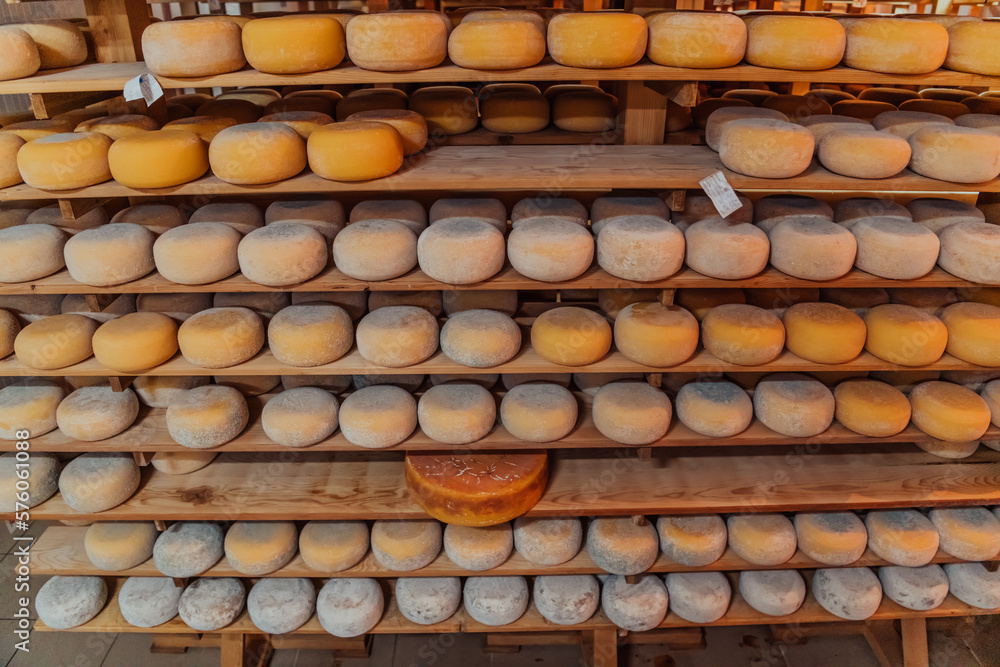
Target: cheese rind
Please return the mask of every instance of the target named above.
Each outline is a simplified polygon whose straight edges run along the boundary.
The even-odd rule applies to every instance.
[[[142,37],[143,54],[149,70],[155,75],[180,78],[211,76],[235,71],[243,67],[246,63],[241,42],[241,29],[236,23],[223,20],[200,20],[196,21],[167,21],[151,24],[144,31]]]
[[[725,304],[713,308],[702,320],[702,343],[707,351],[722,361],[735,364],[752,366],[765,364],[776,359],[783,349],[785,341],[785,329],[780,319],[772,312],[759,307],[742,304]]]
[[[941,249],[938,261],[940,267],[951,274],[972,282],[988,285],[1000,285],[1000,265],[995,260],[1000,249],[1000,226],[986,223],[959,222],[946,228],[940,235]]]
[[[682,363],[691,357],[697,348],[699,328],[698,322],[690,312],[678,306],[668,306],[655,302],[641,302],[629,305],[620,312],[614,323],[614,340],[616,349],[631,361],[651,367],[669,367]]]
[[[754,392],[753,400],[756,417],[767,427],[783,435],[794,437],[812,437],[824,432],[832,423],[835,411],[835,401],[833,393],[822,383],[805,375],[790,373],[777,373],[767,376],[759,381]]]
[[[888,437],[899,433],[908,426],[911,414],[910,404],[903,392],[887,383],[865,379],[853,379],[839,383],[834,390],[834,395],[836,404],[835,415],[837,422],[854,432],[871,437]]]
[[[918,567],[928,564],[936,554],[939,546],[939,534],[929,519],[916,510],[880,510],[871,512],[864,518],[869,537],[868,544],[873,553],[894,565]]]
[[[97,361],[113,370],[128,373],[136,373],[149,370],[169,360],[177,351],[177,324],[168,316],[161,313],[145,312],[128,313],[105,323],[95,331],[92,340],[93,351]]]
[[[256,19],[246,23],[241,32],[243,51],[250,66],[259,71],[274,74],[301,74],[332,69],[342,61],[346,52],[344,29],[337,20],[323,16],[282,16],[271,18]]]
[[[549,310],[536,318],[531,327],[531,341],[532,349],[545,360],[565,366],[584,366],[596,362],[605,356],[611,348],[613,335],[611,327],[603,317],[585,308],[573,307],[562,307]]]
[[[747,42],[747,27],[738,16],[722,13],[680,12],[653,13],[646,17],[649,31],[647,55],[651,61],[660,65],[693,68],[721,68],[736,65],[743,59]]]
[[[976,441],[984,435],[990,424],[991,416],[990,408],[984,400],[974,392],[960,385],[938,381],[929,381],[916,386],[908,395],[912,408],[911,420],[916,427],[934,438],[948,442],[963,442]]]
[[[36,46],[40,62],[39,69],[43,70],[73,67],[82,63],[87,57],[88,51],[86,41],[81,30],[73,24],[66,21],[46,21],[34,23],[18,24],[17,28],[28,34]]]
[[[271,183],[291,178],[301,172],[307,164],[305,143],[296,131],[284,124],[256,122],[230,127],[219,132],[212,141],[209,147],[208,155],[212,170],[216,177],[228,183],[242,185],[257,185]]]
[[[889,74],[927,74],[940,68],[945,62],[949,44],[948,32],[943,26],[932,21],[923,21],[883,17],[873,18],[851,18],[839,19],[846,31],[846,47],[844,53],[844,64],[851,68]]]
[[[260,317],[248,308],[214,308],[200,312],[187,319],[178,329],[178,342],[181,353],[187,361],[204,368],[224,368],[244,362],[251,358],[263,347],[265,338],[264,327]]]
[[[727,544],[727,532],[726,525],[720,515],[705,515],[675,516],[662,516],[657,519],[656,526],[661,550],[666,557],[680,564],[692,567],[701,567],[717,561],[724,554]]]
[[[50,135],[31,140],[17,151],[17,163],[21,176],[26,184],[39,189],[59,191],[75,189],[99,184],[112,178],[108,157],[112,139],[103,134],[86,132],[69,132]]]
[[[908,138],[912,149],[911,169],[921,175],[940,180],[958,183],[978,183],[993,180],[1000,174],[1000,136],[984,130],[957,126],[933,125],[916,131]]]
[[[544,24],[540,27],[534,22],[518,18],[504,19],[476,20],[473,14],[468,16],[453,30],[448,38],[448,55],[456,65],[468,68],[498,70],[520,69],[537,65],[545,55],[546,47]]]
[[[245,398],[234,388],[216,385],[208,385],[188,390],[173,399],[168,406],[165,419],[168,433],[173,440],[183,446],[195,449],[206,449],[216,447],[232,440],[242,432],[249,420],[249,412]]]
[[[663,582],[658,576],[651,574],[644,574],[637,577],[635,583],[628,583],[626,576],[610,575],[604,582],[601,601],[602,609],[612,623],[625,630],[635,632],[650,630],[661,624],[668,610],[668,592]]]
[[[399,132],[389,124],[376,121],[346,121],[323,126],[309,135],[307,150],[309,167],[318,175],[328,180],[352,182],[376,179],[391,175],[403,165],[404,145]]]
[[[23,78],[35,74],[41,66],[41,60],[38,46],[28,33],[16,26],[4,26],[0,31],[0,51],[5,54],[4,62],[0,66],[0,81]]]
[[[401,71],[426,69],[439,65],[448,53],[448,30],[449,23],[443,15],[436,12],[404,11],[391,11],[374,14],[357,15],[349,21],[346,32],[347,48],[351,62],[363,69],[379,71]]]
[[[745,59],[751,65],[792,70],[820,70],[830,68],[838,64],[844,55],[846,40],[844,28],[833,19],[818,17],[765,15],[744,17],[748,32]]]
[[[647,50],[648,30],[645,20],[639,15],[628,13],[595,11],[597,12],[575,12],[558,14],[549,20],[546,39],[549,53],[556,62],[563,66],[592,68],[615,68],[631,66],[638,62]]]
[[[1000,307],[974,302],[964,302],[951,304],[940,312],[940,317],[948,330],[947,353],[969,363],[987,367],[1000,367]]]
[[[820,363],[837,364],[846,363],[857,357],[863,350],[867,333],[864,321],[852,311],[836,304],[817,302],[795,303],[785,312],[782,319],[786,335],[785,344],[789,351],[804,359]]]
[[[649,569],[654,563],[659,552],[659,544],[656,530],[647,520],[638,525],[631,517],[598,517],[591,521],[587,534],[587,551],[594,563],[608,573],[620,575],[636,575]]]
[[[340,408],[339,417],[341,431],[346,439],[353,444],[372,449],[378,449],[395,446],[407,438],[417,426],[418,422],[416,401],[410,393],[400,387],[391,385],[361,387],[346,398]]]
[[[878,358],[903,366],[925,366],[937,361],[945,351],[947,343],[947,329],[941,320],[916,308],[899,304],[884,304],[870,309],[865,317],[867,332],[865,349]]]
[[[738,173],[760,178],[790,178],[802,173],[810,166],[815,150],[815,140],[812,132],[801,126],[778,120],[756,118],[732,121],[724,127],[719,140],[719,156],[724,166]]]
[[[326,241],[322,235],[310,226],[289,222],[280,222],[250,231],[239,243],[237,254],[241,271],[251,281],[271,287],[279,287],[297,284],[314,277],[325,268],[329,255]]]
[[[826,565],[837,566],[845,566],[857,561],[864,553],[867,546],[867,532],[861,519],[851,512],[832,512],[828,513],[796,513],[794,519],[798,547],[806,556]]]
[[[629,445],[647,445],[663,437],[669,427],[672,415],[670,400],[664,392],[641,382],[613,382],[601,388],[594,396],[592,407],[592,415],[595,426],[601,434],[614,441]]]
[[[138,488],[140,480],[140,473],[132,456],[127,453],[98,452],[83,454],[68,463],[63,469],[59,479],[59,488],[63,501],[73,510],[80,513],[98,513],[115,507],[129,499]]]

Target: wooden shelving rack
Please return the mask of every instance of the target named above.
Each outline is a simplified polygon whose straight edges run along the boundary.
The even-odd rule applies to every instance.
[[[834,199],[873,193],[912,198],[926,192],[968,201],[980,192],[1000,192],[1000,181],[965,186],[928,179],[907,171],[890,179],[868,181],[837,176],[815,164],[799,177],[783,180],[757,179],[727,171],[707,146],[663,145],[667,100],[693,107],[698,81],[791,82],[798,93],[812,82],[1000,87],[1000,79],[942,70],[925,76],[886,75],[840,67],[821,72],[797,72],[742,65],[717,71],[668,68],[646,62],[613,71],[562,67],[547,59],[539,66],[513,71],[468,70],[449,63],[418,72],[388,73],[366,71],[349,64],[321,73],[282,77],[249,70],[199,79],[158,79],[163,89],[290,85],[602,81],[618,95],[621,110],[618,130],[605,135],[569,136],[554,130],[516,139],[479,130],[411,159],[393,177],[362,183],[334,183],[308,173],[269,186],[243,187],[223,183],[211,175],[168,190],[138,191],[111,182],[64,193],[43,192],[24,185],[0,190],[0,201],[57,200],[68,219],[114,197],[133,200],[228,196],[275,198],[297,193],[334,193],[353,200],[382,196],[432,198],[446,192],[529,194],[545,191],[588,199],[623,188],[664,192],[698,188],[701,179],[720,169],[737,191],[819,193]],[[551,479],[532,516],[576,516],[851,510],[1000,504],[1000,453],[983,447],[972,456],[958,461],[935,457],[913,446],[930,439],[912,426],[893,438],[866,438],[835,424],[816,438],[784,438],[757,422],[738,437],[707,439],[676,422],[664,438],[646,448],[626,448],[601,436],[590,418],[590,402],[582,395],[577,429],[561,441],[539,445],[516,440],[499,425],[484,439],[460,451],[551,449]],[[32,520],[153,520],[160,527],[175,520],[272,520],[426,518],[407,494],[403,480],[403,451],[444,449],[419,431],[394,449],[372,452],[350,444],[340,433],[305,451],[282,448],[265,437],[259,419],[267,395],[249,399],[251,424],[241,436],[218,449],[219,456],[207,469],[173,477],[144,466],[139,491],[122,505],[94,516],[76,513],[57,495],[31,510]],[[128,284],[99,289],[74,282],[65,271],[30,283],[0,286],[0,295],[451,290],[548,290],[630,288],[971,287],[969,283],[938,269],[914,281],[885,280],[857,270],[825,284],[796,279],[771,269],[744,281],[716,280],[686,269],[667,280],[646,284],[614,279],[596,266],[577,279],[556,285],[528,280],[508,266],[487,282],[461,287],[441,284],[418,271],[378,284],[354,280],[331,268],[303,284],[277,289],[257,285],[239,274],[209,285],[177,285],[154,273]],[[245,364],[218,370],[197,368],[178,356],[146,375],[296,375],[430,373],[736,373],[900,370],[866,353],[848,364],[830,366],[808,362],[788,352],[763,367],[726,365],[702,350],[682,365],[665,369],[643,367],[614,352],[593,365],[570,369],[541,360],[527,345],[511,362],[490,370],[461,367],[440,354],[406,369],[376,368],[353,351],[335,363],[311,369],[280,365],[266,349]],[[315,617],[289,637],[263,637],[246,614],[216,634],[198,636],[178,618],[152,629],[131,627],[120,614],[116,594],[125,576],[160,576],[150,561],[112,577],[94,568],[82,550],[83,528],[51,526],[34,545],[35,575],[106,575],[110,601],[98,616],[73,631],[154,633],[172,646],[220,646],[223,666],[242,665],[253,644],[259,658],[271,645],[363,649],[365,644],[329,639]],[[145,0],[84,0],[99,62],[0,83],[0,95],[28,94],[39,118],[119,92],[127,81],[144,72],[138,38],[149,19]],[[417,626],[400,615],[392,594],[395,577],[368,555],[358,566],[333,576],[376,576],[386,589],[386,612],[372,634],[482,632],[507,645],[538,641],[582,642],[588,664],[616,665],[619,641],[655,641],[667,632],[697,628],[671,612],[656,632],[626,638],[600,611],[586,623],[570,627],[551,625],[532,607],[519,621],[506,627],[483,627],[461,611],[435,626]],[[989,614],[950,597],[932,612],[913,612],[885,599],[876,615],[863,623],[848,623],[824,611],[811,595],[797,613],[776,619],[750,609],[735,587],[730,610],[715,625],[824,625],[865,634],[883,664],[927,665],[926,619]],[[74,441],[56,432],[32,440],[32,451],[71,452],[106,451],[132,452],[144,465],[155,452],[183,451],[166,433],[163,410],[143,409],[135,425],[118,436],[96,443]],[[599,573],[585,549],[567,564],[548,568],[533,565],[517,555],[483,576]],[[0,376],[109,376],[117,388],[131,381],[91,360],[46,374],[10,359],[0,360]],[[406,576],[468,576],[443,554],[430,566]],[[729,552],[706,569],[731,573],[758,568]],[[323,579],[298,557],[270,576]],[[983,370],[946,355],[929,370]],[[811,569],[819,565],[800,552],[781,568]],[[650,571],[660,573],[690,570],[661,556]],[[240,576],[223,559],[205,576]],[[855,566],[885,564],[869,552]],[[957,561],[941,551],[933,562]],[[1000,439],[1000,429],[992,428],[985,438]],[[13,443],[0,441],[0,451],[11,451]],[[902,641],[892,625],[902,623]],[[39,620],[35,630],[51,631]]]

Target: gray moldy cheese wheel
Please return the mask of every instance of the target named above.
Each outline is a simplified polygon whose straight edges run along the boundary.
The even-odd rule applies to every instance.
[[[509,522],[490,526],[473,526],[447,525],[444,530],[443,543],[445,552],[450,560],[463,569],[474,571],[490,570],[502,564],[509,558],[514,546],[512,529]]]
[[[107,600],[108,590],[104,580],[100,577],[66,576],[55,576],[44,583],[39,590],[35,599],[35,609],[40,620],[53,629],[62,630],[73,628],[83,624],[92,619],[103,607]]]
[[[835,409],[835,400],[832,392],[820,382],[804,375],[791,373],[778,373],[767,376],[759,382],[753,396],[756,417],[767,427],[783,435],[794,437],[812,437],[825,431],[833,421]]]
[[[746,119],[729,122],[722,130],[719,141],[719,156],[724,166],[738,173],[761,178],[787,178],[799,175],[809,167],[815,150],[815,140],[812,133],[806,128],[784,121],[767,119]]]
[[[849,129],[839,129],[825,135],[818,147],[818,157],[822,165],[834,173],[855,178],[874,179],[888,178],[900,173],[909,164],[911,149],[906,140],[888,132],[877,132]]]
[[[549,442],[561,439],[570,433],[576,426],[578,415],[578,405],[576,399],[568,389],[552,384],[524,384],[513,388],[504,395],[500,407],[500,415],[503,426],[516,438],[532,442]]]
[[[144,276],[155,268],[153,247],[156,236],[145,227],[130,223],[116,223],[82,231],[70,238],[64,246],[64,256],[67,268],[72,278],[82,284],[94,286],[112,286],[126,283]]]
[[[242,236],[233,228],[222,223],[192,223],[171,229],[160,235],[153,245],[153,254],[156,268],[165,279],[178,284],[197,285],[211,283],[225,278],[240,270],[237,252]]]
[[[355,566],[365,557],[369,547],[369,533],[367,524],[361,521],[310,521],[301,530],[299,536],[299,553],[308,567],[319,572],[339,572]]]
[[[520,576],[502,576],[498,577],[470,577],[466,580],[463,591],[463,601],[466,610],[475,621],[490,626],[500,626],[512,623],[522,616],[527,609],[529,598],[529,593],[526,580]]]
[[[600,589],[597,578],[589,574],[582,575],[539,576],[534,579],[533,594],[534,604],[544,618],[558,625],[574,625],[588,620],[596,611],[600,602]]]
[[[1000,136],[987,131],[973,128],[946,126],[923,127],[908,138],[912,150],[911,169],[918,174],[931,178],[956,183],[981,183],[995,179],[1000,173]]]
[[[316,599],[316,608],[319,622],[326,631],[337,637],[356,637],[369,631],[379,622],[384,608],[384,598],[381,588],[374,578],[331,578],[321,589]]]
[[[767,266],[770,248],[767,236],[761,229],[745,222],[731,222],[719,217],[711,217],[693,224],[685,230],[686,251],[685,262],[690,268],[706,276],[724,279],[743,279],[756,275]]]
[[[316,591],[311,581],[303,578],[262,578],[251,588],[246,604],[251,620],[257,628],[268,634],[284,634],[294,631],[310,619],[316,609]]]
[[[24,440],[16,435],[18,431],[28,431],[30,437],[34,438],[54,430],[57,426],[56,412],[59,404],[65,396],[64,389],[54,384],[30,384],[28,385],[11,385],[0,389],[0,440]]]
[[[268,438],[286,447],[305,447],[319,443],[333,434],[338,425],[338,402],[335,396],[325,389],[316,387],[298,387],[283,392],[266,403],[261,414],[261,424]]]
[[[797,570],[768,570],[766,571],[742,571],[739,577],[739,591],[744,600],[754,609],[769,616],[784,616],[795,612],[801,607],[806,595],[805,582]]]
[[[202,632],[210,632],[227,626],[235,620],[243,610],[246,595],[242,582],[236,578],[198,578],[191,582],[184,590],[178,602],[178,612],[181,619],[194,630]]]
[[[673,572],[664,577],[671,610],[681,618],[690,622],[701,624],[712,623],[723,617],[728,609],[731,597],[731,586],[726,576],[720,572]]]
[[[258,284],[274,287],[294,285],[313,278],[325,268],[328,260],[327,243],[323,236],[313,228],[302,224],[281,222],[252,230],[243,237],[238,246],[238,258],[240,269],[246,278]]]
[[[87,529],[84,539],[84,547],[87,557],[95,567],[107,571],[118,571],[131,569],[147,561],[153,555],[153,549],[158,533],[153,522],[95,522]]]
[[[947,597],[949,589],[949,581],[942,567],[936,564],[930,564],[919,567],[885,566],[878,568],[878,575],[884,594],[893,601],[906,608],[921,611],[926,611],[938,607]]]
[[[867,532],[863,522],[853,512],[830,512],[828,513],[796,513],[794,520],[798,548],[809,557],[823,564],[841,566],[855,562],[863,555],[867,545]]]
[[[178,444],[195,449],[205,449],[219,446],[237,437],[246,426],[249,420],[249,412],[246,400],[241,393],[234,388],[216,385],[208,385],[189,390],[176,397],[168,406],[165,419],[169,435]]]
[[[445,621],[454,615],[462,601],[462,583],[458,577],[402,577],[396,580],[395,589],[395,599],[400,612],[409,620],[420,625],[430,625]]]
[[[718,560],[725,551],[727,543],[727,533],[726,524],[719,515],[662,516],[658,518],[656,525],[661,550],[666,557],[680,564],[695,567],[705,566]]]
[[[14,513],[21,506],[33,507],[43,502],[53,495],[58,488],[58,481],[60,474],[60,463],[56,454],[42,453],[32,453],[25,462],[19,460],[16,453],[12,452],[0,456],[0,498],[0,511]],[[18,488],[18,483],[24,481],[28,484],[26,501],[23,497],[19,499],[18,494],[25,492],[24,488]],[[26,470],[28,475],[26,481],[18,475]]]
[[[130,577],[123,583],[118,596],[118,603],[121,614],[129,624],[138,627],[150,628],[163,624],[177,615],[179,599],[183,591],[183,587],[178,587],[171,578],[161,577]]]
[[[394,368],[406,367],[426,360],[437,350],[439,329],[436,319],[425,309],[413,306],[391,306],[377,309],[365,316],[358,324],[356,333],[358,350],[362,358],[376,365]]]
[[[294,523],[283,521],[241,521],[233,524],[227,532],[224,544],[225,554],[230,565],[236,570],[246,575],[257,576],[268,574],[281,568],[293,558],[297,550],[298,534]]]
[[[595,242],[592,233],[580,225],[569,220],[554,218],[538,218],[522,222],[510,233],[507,243],[507,251],[512,267],[527,278],[547,282],[557,282],[574,279],[582,274],[590,267],[594,257]]]
[[[759,118],[783,121],[789,121],[788,117],[779,110],[770,108],[750,107],[740,107],[725,107],[717,109],[709,115],[705,129],[706,144],[713,150],[718,152],[721,135],[723,130],[728,123],[737,120]]]
[[[475,219],[452,218],[436,222],[421,233],[417,241],[417,259],[421,270],[431,278],[448,284],[459,285],[473,284],[489,279],[503,267],[505,256],[505,243],[503,234],[492,225]]]
[[[422,394],[418,402],[417,411],[418,421],[424,434],[438,442],[453,445],[462,445],[472,443],[486,436],[493,428],[496,418],[496,399],[483,387],[469,383],[439,385],[432,387]]]
[[[840,225],[823,220],[785,220],[774,226],[768,234],[770,245],[770,262],[773,267],[788,275],[808,280],[829,280],[845,276],[854,266],[858,243],[852,233]]]
[[[582,543],[583,531],[580,519],[575,517],[557,518],[536,518],[518,517],[515,521],[513,527],[514,544],[517,552],[529,562],[540,565],[557,565],[571,560],[579,551]]]
[[[32,224],[23,224],[0,230],[0,283],[16,283],[35,280],[59,271],[65,264],[63,250],[67,237],[64,232],[50,225]]]
[[[378,520],[373,525],[371,531],[371,549],[376,560],[385,568],[395,571],[413,571],[429,565],[440,553],[442,546],[442,533],[441,524],[435,520]]]
[[[916,510],[882,510],[869,512],[864,521],[869,535],[868,544],[874,554],[895,565],[918,567],[928,564],[936,554],[939,546],[939,534],[930,520]]]
[[[857,568],[828,568],[815,570],[812,582],[812,593],[823,608],[840,618],[857,621],[869,618],[878,610],[882,597],[882,589],[879,579],[872,570],[866,567]]]
[[[641,282],[663,280],[675,274],[682,268],[685,252],[685,237],[672,223],[653,216],[617,216],[604,222],[597,236],[596,249],[598,265],[614,277]]]
[[[77,512],[84,513],[98,513],[115,507],[126,501],[139,488],[140,474],[133,458],[128,454],[103,452],[83,454],[67,464],[59,476],[59,488],[64,502]]]
[[[269,349],[279,362],[292,366],[300,367],[319,366],[339,359],[351,349],[354,341],[353,322],[345,310],[332,304],[291,305],[277,313],[268,324],[267,335]]]
[[[950,592],[961,601],[977,608],[994,610],[1000,608],[1000,572],[990,572],[983,563],[955,563],[944,565],[944,570],[948,578]]]
[[[742,432],[749,426],[753,418],[753,408],[752,401],[745,391],[735,384],[727,382],[699,382],[686,383],[677,394],[675,407],[678,419],[686,426],[697,433],[713,437],[730,437]]]
[[[260,316],[248,308],[236,307],[216,307],[198,313],[188,318],[178,329],[178,342],[181,353],[187,361],[202,368],[226,368],[248,360],[258,353],[264,344],[265,337],[264,326]]]
[[[666,433],[671,421],[672,411],[669,398],[664,392],[643,382],[615,382],[602,387],[593,398],[592,415],[595,426],[604,436],[621,443],[629,445],[642,445],[649,444],[663,437]]]
[[[941,249],[938,261],[940,268],[960,278],[985,285],[1000,285],[1000,264],[996,260],[1000,247],[1000,226],[986,223],[961,222],[947,227],[940,235]]]
[[[857,253],[855,261],[857,268],[880,277],[903,280],[911,280],[925,275],[933,269],[938,257],[940,242],[936,235],[925,227],[919,224],[879,217],[860,221],[850,228],[857,241]]]
[[[339,270],[348,276],[359,280],[380,281],[395,278],[412,270],[418,264],[417,237],[412,229],[400,221],[384,219],[370,219],[351,224],[335,238],[332,248],[334,262]]]
[[[165,576],[179,578],[193,577],[203,573],[217,563],[224,553],[224,541],[222,529],[214,523],[206,522],[180,522],[172,524],[166,531],[159,534],[153,548],[153,558],[156,568]]]
[[[344,436],[349,442],[366,448],[377,449],[391,447],[400,443],[411,434],[418,424],[417,403],[413,396],[402,387],[387,385],[363,386],[346,398],[340,408],[339,417],[340,428]]]
[[[486,368],[505,363],[515,356],[521,347],[521,330],[509,315],[492,310],[475,309],[466,310],[451,316],[441,328],[440,341],[442,350],[448,358],[462,365],[478,368]]]
[[[794,556],[797,546],[796,532],[791,521],[781,514],[737,514],[729,517],[727,521],[728,541],[730,546],[737,555],[751,563],[763,566],[775,566],[786,562]]]
[[[607,577],[604,583],[601,597],[602,609],[612,623],[625,630],[635,632],[650,630],[658,626],[666,616],[668,605],[668,595],[666,587],[658,576],[651,574],[639,575],[634,583],[628,583],[627,577],[614,575]]]
[[[941,549],[953,556],[970,561],[982,561],[993,560],[1000,552],[1000,520],[984,507],[972,507],[968,508],[944,508],[934,509],[929,512],[929,518],[939,532]]]
[[[587,550],[595,564],[606,572],[622,575],[634,575],[646,571],[653,565],[659,552],[659,545],[655,528],[647,520],[638,526],[631,517],[600,517],[592,520],[587,535]]]

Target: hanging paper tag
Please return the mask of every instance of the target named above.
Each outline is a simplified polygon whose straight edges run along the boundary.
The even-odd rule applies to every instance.
[[[721,171],[718,171],[699,182],[704,191],[711,199],[720,216],[724,218],[741,208],[742,204],[732,188]]]
[[[163,89],[154,77],[148,73],[143,73],[127,82],[124,87],[123,94],[126,101],[131,101],[140,99],[144,100],[147,106],[151,106],[153,102],[163,97]]]

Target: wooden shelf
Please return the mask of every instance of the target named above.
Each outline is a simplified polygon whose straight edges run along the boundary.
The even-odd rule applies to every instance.
[[[654,449],[650,460],[640,461],[629,448],[583,454],[564,451],[550,453],[550,477],[546,491],[529,516],[568,516],[687,514],[711,512],[771,512],[1000,504],[1000,452],[982,450],[962,461],[942,459],[919,450],[903,451],[888,445],[843,446],[831,452],[819,444],[790,447],[728,448]],[[185,475],[166,475],[146,466],[138,491],[122,505],[98,514],[81,514],[70,508],[58,494],[31,510],[32,520],[88,519],[101,520],[349,520],[426,518],[426,514],[412,501],[404,483],[402,454],[321,453],[289,451],[278,454],[225,453],[204,469]],[[475,447],[457,447],[451,451],[474,452]]]
[[[706,146],[638,146],[608,145],[596,149],[590,146],[491,146],[473,147],[443,146],[409,158],[397,174],[381,179],[348,183],[325,180],[308,171],[290,179],[267,185],[245,186],[228,184],[211,175],[171,188],[136,190],[112,181],[74,190],[58,191],[39,190],[24,184],[0,190],[0,201],[54,198],[60,199],[189,195],[279,195],[295,193],[423,192],[520,191],[579,191],[584,190],[607,191],[618,185],[633,189],[700,188],[699,181],[721,169],[734,189],[779,190],[783,192],[824,190],[851,192],[1000,192],[1000,179],[978,184],[956,184],[919,176],[907,170],[895,177],[873,180],[857,179],[834,174],[814,163],[800,176],[786,179],[770,179],[745,176],[725,169],[716,153]]]
[[[482,83],[502,81],[539,81],[543,82],[592,80],[609,81],[707,81],[806,82],[961,86],[1000,87],[1000,78],[943,70],[923,75],[903,75],[883,74],[838,66],[824,71],[797,71],[758,67],[744,64],[718,69],[699,69],[666,67],[644,60],[634,66],[615,69],[591,69],[560,66],[547,57],[537,66],[515,70],[481,70],[462,68],[447,62],[434,68],[405,72],[381,72],[365,70],[347,62],[329,71],[296,75],[278,75],[262,73],[249,68],[222,75],[194,78],[156,77],[163,89],[257,86],[399,83]],[[34,76],[0,83],[0,94],[15,94],[122,90],[126,82],[148,71],[143,61],[118,63],[90,64],[59,70],[48,70]]]
[[[840,445],[849,444],[862,445],[927,442],[933,439],[911,425],[899,434],[885,438],[865,437],[835,423],[821,435],[807,438],[782,436],[755,420],[746,431],[728,438],[714,438],[697,434],[674,418],[666,436],[648,446],[659,447],[790,446],[805,444]],[[191,450],[173,441],[166,428],[165,409],[153,409],[143,406],[135,423],[121,434],[96,442],[80,441],[68,437],[58,430],[31,439],[32,452],[179,452]],[[499,422],[488,435],[467,447],[479,450],[507,450],[617,448],[623,446],[602,435],[593,423],[590,396],[577,394],[579,413],[577,427],[562,440],[540,444],[521,440],[511,435]],[[263,431],[260,419],[262,407],[274,394],[247,398],[250,414],[250,425],[235,439],[212,450],[220,453],[245,452],[281,452],[290,450],[270,440]],[[410,437],[390,451],[438,451],[449,446],[431,439],[418,428]],[[326,440],[301,451],[360,452],[372,451],[350,443],[339,430]],[[992,426],[982,438],[1000,440],[1000,427]],[[0,440],[0,451],[15,451],[15,441]]]
[[[349,569],[335,573],[318,572],[308,567],[298,553],[290,563],[265,577],[367,577],[390,578],[402,577],[484,576],[605,574],[604,570],[595,565],[584,546],[572,560],[556,566],[544,566],[532,563],[514,551],[505,563],[491,570],[479,572],[466,570],[453,564],[443,551],[432,563],[421,569],[405,573],[388,569],[378,563],[370,551],[360,563]],[[83,542],[87,527],[53,526],[47,528],[31,547],[32,575],[76,575],[129,577],[133,576],[162,577],[151,559],[131,569],[109,573],[94,566],[86,555]],[[728,548],[720,559],[706,566],[694,567],[679,564],[660,553],[656,562],[648,571],[653,573],[787,569],[808,569],[825,567],[799,551],[788,562],[775,566],[761,566],[745,561]],[[224,556],[218,563],[198,576],[203,577],[249,577],[232,568]],[[877,567],[890,564],[868,550],[850,567]],[[932,562],[939,563],[965,562],[940,550]]]
[[[650,282],[635,282],[614,277],[595,265],[577,279],[558,283],[543,282],[526,278],[508,265],[489,280],[469,285],[452,285],[433,280],[417,268],[398,278],[382,281],[361,281],[346,276],[337,268],[329,266],[315,278],[296,285],[275,288],[254,283],[239,273],[225,279],[204,285],[183,285],[168,281],[156,272],[129,283],[108,287],[95,287],[76,282],[65,269],[50,276],[29,282],[0,284],[0,295],[23,294],[107,294],[257,292],[385,291],[458,290],[512,290],[702,288],[736,287],[745,288],[797,288],[805,287],[846,288],[907,287],[918,288],[959,287],[976,285],[936,268],[924,277],[906,281],[881,278],[856,269],[841,278],[821,282],[796,278],[769,267],[755,277],[739,280],[727,280],[708,277],[686,267],[666,280]]]
[[[449,620],[433,625],[418,625],[405,618],[399,610],[394,597],[394,581],[388,580],[382,583],[385,599],[385,610],[382,618],[369,634],[435,633],[472,632],[504,633],[552,631],[559,632],[616,628],[600,609],[586,622],[570,626],[554,624],[542,617],[532,601],[523,616],[513,623],[503,626],[486,626],[474,620],[461,607]],[[695,624],[684,620],[670,611],[659,628],[697,627],[701,625],[731,626],[840,622],[844,620],[826,611],[809,592],[800,610],[788,615],[777,617],[765,615],[753,609],[740,595],[736,574],[730,574],[732,597],[728,611],[723,618],[710,624]],[[121,614],[117,597],[125,578],[107,577],[109,591],[107,605],[92,620],[68,631],[73,632],[190,634],[194,631],[178,617],[153,628],[142,628],[130,625]],[[939,607],[928,611],[916,611],[901,607],[885,596],[871,621],[893,619],[968,616],[994,614],[998,612],[971,607],[950,594]],[[260,633],[245,610],[232,624],[214,632],[222,634],[247,634]],[[315,616],[291,634],[327,634]],[[37,631],[54,631],[39,620],[33,628]],[[807,570],[802,572],[809,591],[813,572]]]

